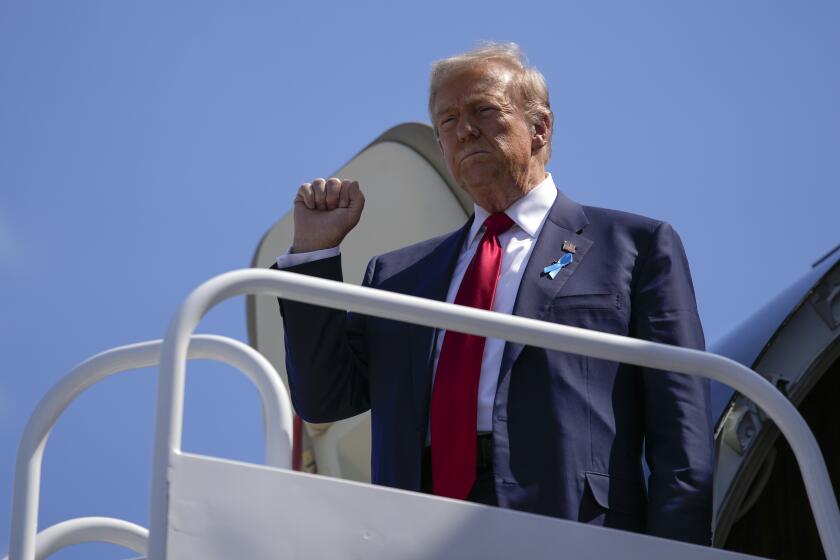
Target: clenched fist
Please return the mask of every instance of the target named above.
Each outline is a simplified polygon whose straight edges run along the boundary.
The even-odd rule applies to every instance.
[[[294,237],[291,253],[299,253],[313,251],[338,246],[344,238],[359,222],[364,206],[365,200],[357,181],[318,178],[310,183],[305,183],[299,188],[294,201]]]

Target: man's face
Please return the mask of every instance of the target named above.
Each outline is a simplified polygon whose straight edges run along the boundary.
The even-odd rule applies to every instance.
[[[489,211],[501,211],[535,184],[529,184],[535,139],[534,129],[522,110],[517,107],[510,94],[511,69],[492,61],[474,65],[447,76],[440,85],[434,102],[433,115],[438,133],[438,142],[452,176],[474,201]]]

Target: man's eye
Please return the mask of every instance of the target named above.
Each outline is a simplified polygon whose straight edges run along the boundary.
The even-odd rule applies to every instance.
[[[448,124],[454,122],[454,118],[453,117],[449,117],[442,120],[439,126],[443,127],[443,126]]]
[[[484,113],[490,112],[495,110],[495,108],[493,107],[488,106],[484,106],[479,108],[479,112]]]

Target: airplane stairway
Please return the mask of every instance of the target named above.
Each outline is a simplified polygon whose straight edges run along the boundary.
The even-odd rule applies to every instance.
[[[153,341],[106,351],[80,364],[45,395],[27,425],[18,452],[15,475],[10,560],[40,559],[67,545],[96,539],[120,544],[153,559],[371,558],[378,559],[510,558],[514,557],[567,559],[626,558],[699,560],[755,558],[742,554],[552,518],[298,472],[290,470],[292,421],[291,404],[278,374],[262,355],[242,343],[222,337],[192,334],[204,314],[221,301],[240,294],[264,294],[420,324],[715,379],[727,383],[759,405],[789,441],[798,461],[828,559],[840,560],[840,515],[816,440],[796,410],[768,381],[742,365],[712,354],[438,302],[277,271],[248,269],[223,274],[198,287],[177,311],[163,341]],[[41,459],[49,432],[65,407],[82,391],[110,374],[160,363],[149,529],[109,518],[86,518],[66,521],[36,534]],[[199,358],[223,360],[245,373],[258,388],[263,407],[267,465],[256,465],[181,452],[180,448],[186,359]]]

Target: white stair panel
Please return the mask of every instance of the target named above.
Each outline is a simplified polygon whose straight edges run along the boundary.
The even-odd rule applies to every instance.
[[[265,559],[289,559],[336,558],[382,560],[478,559],[505,558],[597,560],[616,558],[626,559],[735,560],[755,557],[626,532],[376,486],[250,464],[188,454],[174,454],[170,471],[169,524],[167,535],[167,559],[228,560],[232,558]]]

